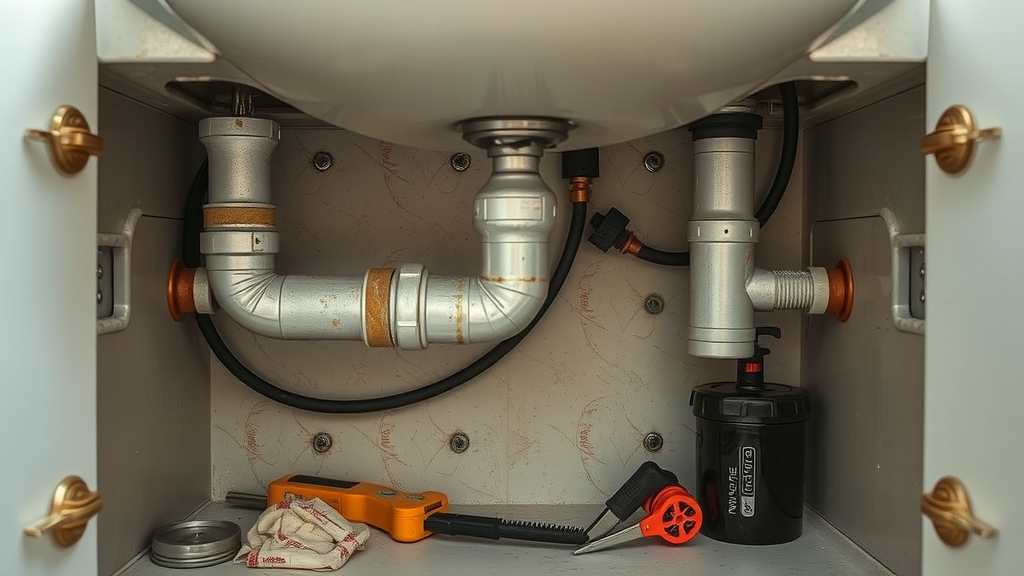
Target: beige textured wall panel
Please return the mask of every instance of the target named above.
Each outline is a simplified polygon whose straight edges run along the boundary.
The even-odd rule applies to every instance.
[[[733,377],[734,362],[693,359],[685,353],[688,300],[688,271],[663,268],[612,252],[604,255],[585,240],[565,287],[538,328],[496,367],[455,391],[406,409],[363,415],[327,415],[302,412],[274,404],[241,385],[214,359],[212,370],[212,459],[214,499],[232,489],[259,490],[284,473],[300,472],[386,483],[403,489],[440,489],[458,503],[587,503],[604,501],[642,461],[650,458],[677,472],[684,483],[692,485],[694,440],[688,398],[693,385]],[[420,261],[435,275],[477,274],[480,263],[479,237],[472,224],[471,199],[489,173],[489,160],[476,151],[471,169],[461,175],[449,167],[449,155],[387,145],[341,130],[285,131],[273,163],[273,201],[277,205],[282,247],[278,272],[312,274],[362,274],[368,267]],[[328,398],[359,398],[403,391],[448,375],[482,354],[489,346],[434,345],[420,353],[366,348],[361,342],[286,342],[251,335],[223,317],[216,319],[227,341],[251,369],[290,390]],[[632,228],[655,247],[677,250],[685,247],[685,221],[691,210],[692,146],[688,132],[676,131],[602,150],[602,178],[597,181],[589,215],[615,206],[632,218]],[[801,267],[802,194],[797,171],[797,180],[761,242],[762,265]],[[791,312],[763,317],[782,326],[787,338],[772,346],[768,377],[777,381],[798,382],[801,315]],[[560,199],[559,227],[551,237],[552,266],[561,250],[570,210],[557,154],[544,159],[541,171]],[[766,190],[777,162],[777,133],[768,130],[759,145],[758,190]],[[644,170],[641,157],[652,149],[664,153],[668,165],[656,175]],[[334,446],[326,456],[315,453],[309,445],[313,435],[324,430],[334,437]],[[640,444],[650,430],[663,433],[667,446],[653,457]],[[471,447],[461,456],[448,450],[448,437],[457,430],[470,435]],[[653,317],[643,310],[644,298],[654,292],[666,299],[665,312]],[[313,155],[320,150],[333,154],[334,166],[321,174],[310,165]]]

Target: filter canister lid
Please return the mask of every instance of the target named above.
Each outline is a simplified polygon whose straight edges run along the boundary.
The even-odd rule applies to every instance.
[[[782,384],[766,383],[759,389],[738,387],[736,382],[719,382],[699,386],[693,389],[690,399],[690,404],[696,417],[719,422],[756,424],[782,424],[802,422],[809,418],[810,408],[810,396],[807,390]]]

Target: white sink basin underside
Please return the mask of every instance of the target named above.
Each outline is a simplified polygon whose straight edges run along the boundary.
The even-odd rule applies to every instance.
[[[752,91],[809,50],[815,40],[851,10],[857,0],[635,0],[615,3],[592,0],[522,0],[500,3],[482,0],[385,1],[311,0],[166,0],[173,10],[209,41],[217,53],[256,80],[263,89],[315,117],[374,138],[421,148],[451,150],[467,148],[455,126],[461,120],[482,117],[536,116],[569,119],[577,124],[562,149],[607,145],[661,132],[688,123]]]

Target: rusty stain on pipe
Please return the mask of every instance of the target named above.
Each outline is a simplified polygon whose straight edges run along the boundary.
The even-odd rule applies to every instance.
[[[464,343],[463,323],[465,316],[464,304],[465,302],[465,278],[459,277],[456,283],[455,314],[456,336],[456,342],[460,344]]]
[[[366,278],[365,307],[364,311],[366,342],[369,347],[394,347],[394,339],[391,331],[390,312],[391,285],[394,272],[394,268],[373,268],[368,271]]]
[[[515,277],[499,276],[481,275],[480,277],[481,281],[498,283],[515,282],[533,283],[541,280],[535,276],[525,277]],[[460,279],[460,283],[464,281]]]

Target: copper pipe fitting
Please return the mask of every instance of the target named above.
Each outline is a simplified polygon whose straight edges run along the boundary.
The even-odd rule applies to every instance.
[[[620,250],[622,254],[629,254],[637,257],[641,248],[642,249],[644,245],[633,233],[627,230],[628,236],[626,240],[623,244]]]
[[[590,200],[592,191],[592,179],[588,177],[578,176],[570,179],[569,185],[570,201],[574,203],[587,202]]]
[[[195,301],[193,291],[196,269],[186,268],[179,257],[172,264],[168,275],[167,286],[167,301],[170,314],[175,321],[180,321],[188,313],[196,311]]]
[[[833,312],[841,322],[848,321],[853,309],[855,288],[852,269],[846,260],[842,259],[837,264],[835,269],[827,270],[829,285],[829,297],[826,312]]]

